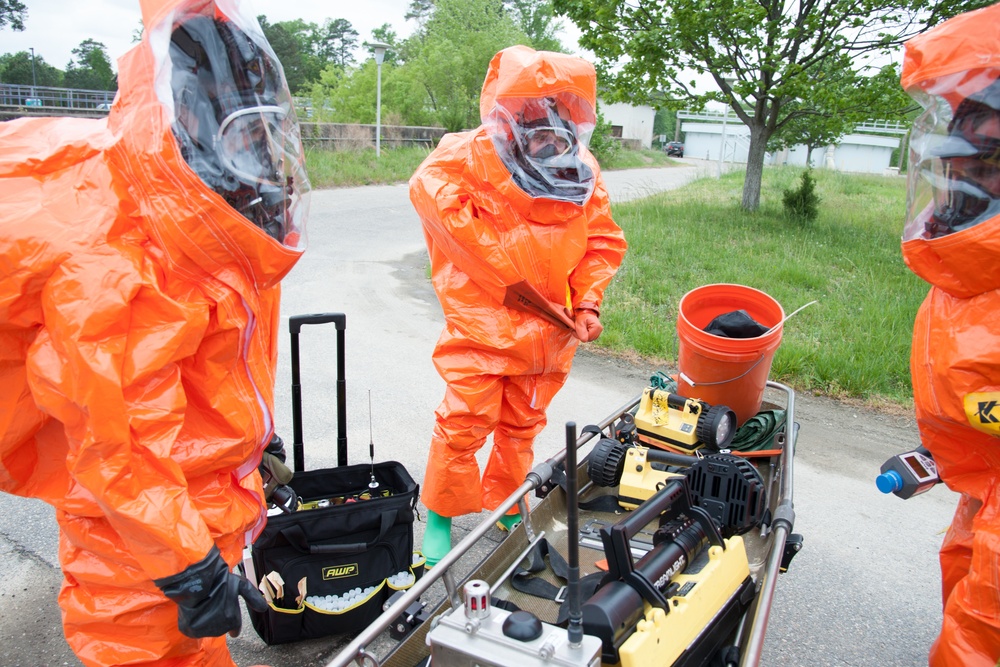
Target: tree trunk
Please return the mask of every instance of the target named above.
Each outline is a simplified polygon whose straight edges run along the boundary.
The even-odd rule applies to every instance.
[[[741,207],[747,211],[756,211],[759,207],[762,179],[763,165],[768,137],[765,128],[751,126],[750,131],[750,140]]]

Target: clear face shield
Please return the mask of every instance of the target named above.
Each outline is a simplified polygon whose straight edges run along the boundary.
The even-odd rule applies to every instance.
[[[306,173],[297,119],[281,68],[254,18],[243,16],[233,0],[219,0],[196,11],[180,10],[150,34],[150,42],[159,64],[155,85],[159,99],[174,115],[173,131],[185,160],[205,184],[250,222],[287,247],[303,249],[310,186]]]
[[[926,88],[927,94],[917,99],[926,109],[917,120],[911,136],[907,212],[907,220],[903,241],[919,238],[932,239],[963,231],[1000,214],[1000,85],[997,81],[999,70],[971,74],[963,73],[939,79]]]
[[[485,121],[499,155],[519,188],[532,197],[565,201],[581,205],[589,199],[595,186],[594,171],[581,160],[580,147],[586,147],[595,127],[594,109],[585,101],[574,95],[561,94],[544,98],[503,98]]]

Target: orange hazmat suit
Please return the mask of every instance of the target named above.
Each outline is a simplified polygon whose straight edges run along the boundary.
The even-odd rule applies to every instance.
[[[447,323],[433,353],[434,364],[448,387],[438,410],[421,497],[429,509],[443,517],[452,517],[495,508],[522,483],[533,461],[532,441],[546,424],[546,408],[567,379],[578,343],[600,334],[599,309],[606,288],[622,261],[626,246],[622,231],[612,220],[608,196],[596,161],[585,145],[594,127],[596,77],[592,65],[579,58],[517,46],[497,53],[490,64],[479,103],[483,124],[474,131],[446,135],[410,180],[410,197],[421,219],[431,262],[433,284]],[[475,455],[492,432],[493,446],[481,479]]]
[[[194,638],[178,630],[180,601],[163,593],[213,553],[226,576],[265,519],[258,463],[271,435],[280,281],[300,258],[308,183],[303,177],[295,121],[282,73],[253,16],[241,14],[235,0],[142,0],[144,40],[119,60],[119,92],[107,119],[35,118],[0,123],[0,489],[53,504],[60,529],[59,556],[65,579],[59,597],[67,641],[85,665],[232,665],[224,637]],[[263,112],[241,109],[220,125],[185,117],[212,107],[189,106],[199,86],[222,98],[221,87],[199,85],[196,67],[185,71],[178,63],[177,26],[194,18],[228,30],[257,48],[256,62],[276,67],[255,79],[260,106],[265,86],[276,87]],[[195,167],[194,141],[184,128],[218,128],[218,145],[260,139],[261,113],[273,113],[292,152],[267,167],[296,172],[296,194],[289,200],[284,175],[271,200],[277,215],[234,209],[234,194],[206,184],[207,166]],[[245,146],[220,159],[230,183],[251,183],[263,197],[263,177],[232,176],[251,171]]]
[[[930,650],[931,666],[994,667],[1000,659],[1000,428],[1000,247],[1000,4],[953,18],[906,43],[901,85],[925,108],[911,133],[907,222],[901,251],[909,268],[932,286],[915,319],[911,365],[916,412],[923,445],[933,454],[942,480],[962,497],[940,552],[944,619],[940,635]]]

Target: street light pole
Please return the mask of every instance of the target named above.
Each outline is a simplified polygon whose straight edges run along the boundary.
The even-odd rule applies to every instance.
[[[729,107],[727,106],[724,111],[722,126],[720,150],[718,159],[717,172],[717,178],[721,178],[723,158],[725,149],[726,139],[726,133],[728,113]]]
[[[721,142],[717,168],[717,178],[721,179],[723,162],[726,144],[726,133],[729,107],[728,103],[724,109],[724,113],[722,125]],[[736,79],[731,76],[724,76],[723,79],[727,85],[731,88]]]
[[[368,44],[374,51],[374,55],[377,66],[377,97],[376,120],[376,156],[380,157],[380,149],[381,127],[380,121],[381,105],[381,69],[385,53],[390,45],[376,42]]]
[[[33,83],[32,88],[32,97],[34,98],[36,94],[35,87],[37,86],[35,70],[35,55],[33,47],[29,47],[31,52],[32,60],[31,59],[32,69],[32,79]]]

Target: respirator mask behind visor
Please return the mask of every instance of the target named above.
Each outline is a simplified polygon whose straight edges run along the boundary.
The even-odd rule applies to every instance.
[[[279,65],[266,41],[253,26],[240,27],[234,20],[197,14],[174,19],[169,44],[170,88],[174,135],[186,162],[208,187],[220,195],[232,208],[277,241],[289,247],[302,248],[309,187],[305,171],[298,126],[289,94]]]
[[[299,169],[297,174],[287,171],[286,166],[299,167],[301,163],[297,141],[289,141],[289,137],[297,137],[297,126],[288,120],[285,110],[277,106],[259,106],[239,110],[226,117],[220,125],[216,138],[216,150],[224,172],[231,176],[225,196],[229,204],[245,217],[277,240],[283,241],[287,230],[285,217],[295,210],[296,184],[305,180],[304,170]]]
[[[904,232],[904,240],[916,238],[934,239],[965,230],[1000,214],[1000,93],[1000,87],[996,82],[965,99],[950,113],[951,106],[944,98],[932,99],[925,112],[916,122],[911,140],[911,152],[916,161],[911,167],[913,174],[909,196],[908,224]]]
[[[580,157],[580,145],[585,145],[593,129],[593,123],[583,123],[579,126],[559,113],[560,103],[549,98],[524,101],[521,111],[515,114],[502,104],[498,104],[490,119],[494,127],[493,136],[498,153],[518,187],[531,197],[564,201],[581,205],[589,199],[595,187],[594,172]]]

